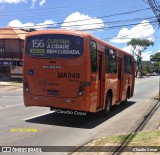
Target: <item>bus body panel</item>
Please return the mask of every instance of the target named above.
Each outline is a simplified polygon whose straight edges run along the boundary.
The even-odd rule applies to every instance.
[[[65,109],[82,111],[89,112],[96,112],[100,110],[105,108],[106,97],[109,91],[112,95],[112,105],[116,104],[125,100],[126,98],[127,89],[130,88],[130,97],[132,97],[134,91],[135,67],[133,66],[134,60],[131,55],[105,42],[86,33],[79,32],[75,31],[71,31],[55,30],[51,31],[47,31],[33,32],[28,34],[26,37],[25,42],[24,65],[23,74],[25,82],[24,83],[24,104],[27,106],[42,106],[54,108],[60,108]],[[51,57],[43,58],[43,56],[37,57],[33,55],[28,55],[27,50],[31,48],[26,47],[26,44],[41,45],[43,45],[44,40],[52,38],[53,40],[48,41],[50,47],[54,41],[54,34],[59,39],[61,35],[68,39],[72,38],[71,41],[72,42],[79,37],[83,40],[83,47],[76,46],[83,49],[83,54],[79,56],[75,57],[71,57],[55,58]],[[117,53],[116,58],[116,66],[117,72],[111,73],[106,72],[106,60],[107,62],[106,55],[105,47],[113,49]],[[95,42],[97,47],[96,49],[97,57],[97,71],[92,73],[91,68],[91,49],[90,44],[91,40]],[[124,74],[124,54],[131,58],[132,64],[132,72],[128,74]],[[43,53],[44,50],[31,49],[31,53],[34,52],[39,52]],[[73,43],[69,43],[65,43],[65,47],[69,46]],[[42,39],[36,39],[40,36],[42,35]],[[45,51],[49,48],[45,45]],[[26,90],[26,84],[29,87]],[[48,38],[44,35],[48,34]],[[46,53],[44,56],[48,56]],[[43,41],[43,36],[45,38]]]
[[[105,94],[104,94],[105,96],[105,98],[110,89],[112,92],[112,105],[116,104],[116,100],[117,88],[117,75],[115,74],[109,74],[105,76],[106,83],[105,84]]]
[[[85,62],[88,61],[87,52],[83,52],[83,55],[77,58],[65,59],[55,58],[57,59],[51,58],[46,59],[33,57],[29,56],[24,52],[24,78],[26,78],[29,84],[29,94],[24,91],[24,102],[26,106],[44,106],[71,109],[76,110],[80,110],[89,111],[90,87],[90,75],[87,71],[90,66]],[[84,88],[82,96],[79,96],[78,93],[80,87]],[[87,38],[85,38],[84,45],[84,51],[86,51],[88,47],[87,46]],[[53,32],[52,36],[56,35]],[[32,73],[34,75],[28,75]],[[44,34],[46,33],[42,33],[42,35]]]
[[[83,67],[77,70],[76,64],[78,63],[74,60],[71,61],[73,62],[66,64],[68,63],[64,60],[58,60],[53,64],[54,63],[49,63],[48,60],[44,61],[42,61],[38,59],[34,59],[34,61],[31,60],[33,59],[28,59],[29,64],[26,70],[32,70],[34,75],[28,77],[29,82],[30,86],[30,94],[35,95],[47,96],[66,97],[77,97],[78,95],[78,89],[81,83],[82,82],[87,81],[87,78],[84,70],[82,69],[86,66],[83,66],[84,62],[80,60],[79,64]],[[43,68],[44,66],[57,67],[55,66],[61,67],[61,69],[49,68]]]

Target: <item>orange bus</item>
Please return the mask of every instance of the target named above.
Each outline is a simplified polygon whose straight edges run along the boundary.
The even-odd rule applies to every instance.
[[[26,35],[25,41],[25,45],[23,73],[24,81],[23,85],[24,89],[24,102],[25,106],[39,106],[50,107],[51,111],[56,109],[95,113],[101,110],[104,115],[106,115],[110,112],[111,106],[127,100],[128,98],[133,97],[135,77],[135,70],[134,59],[132,55],[105,42],[85,32],[62,30],[45,30],[41,31],[31,32]]]

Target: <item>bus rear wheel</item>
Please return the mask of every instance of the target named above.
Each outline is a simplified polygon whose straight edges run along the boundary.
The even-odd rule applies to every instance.
[[[105,117],[106,116],[110,113],[112,101],[112,97],[111,93],[108,93],[106,99],[105,104],[105,108],[103,113]]]
[[[125,100],[121,102],[124,104],[126,104],[128,99],[129,99],[130,95],[130,89],[128,87],[126,94]]]

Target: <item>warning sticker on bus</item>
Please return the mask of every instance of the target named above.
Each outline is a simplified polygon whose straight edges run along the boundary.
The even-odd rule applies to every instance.
[[[83,38],[78,36],[67,35],[61,34],[43,34],[41,35],[31,36],[27,38],[26,43],[26,51],[29,56],[43,58],[76,58],[82,55],[83,54],[84,46]]]

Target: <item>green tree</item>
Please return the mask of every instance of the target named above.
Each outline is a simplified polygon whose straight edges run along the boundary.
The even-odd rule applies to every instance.
[[[142,64],[142,54],[148,47],[152,45],[153,47],[154,43],[154,42],[147,39],[143,39],[135,38],[133,39],[127,43],[128,47],[130,45],[132,47],[132,51],[133,53],[137,58],[137,65],[136,76],[137,76],[138,72],[140,77],[144,76],[143,75]]]
[[[155,64],[154,62],[154,70],[152,71],[159,73],[160,75],[160,62],[156,62]],[[155,53],[156,54],[149,56],[152,58],[160,58],[160,52],[159,52]]]
[[[155,58],[160,58],[160,52],[159,52],[155,53],[155,54],[150,56],[150,57]]]
[[[142,62],[143,70],[143,74],[148,73],[152,73],[154,70],[154,64],[149,61],[144,61]]]

